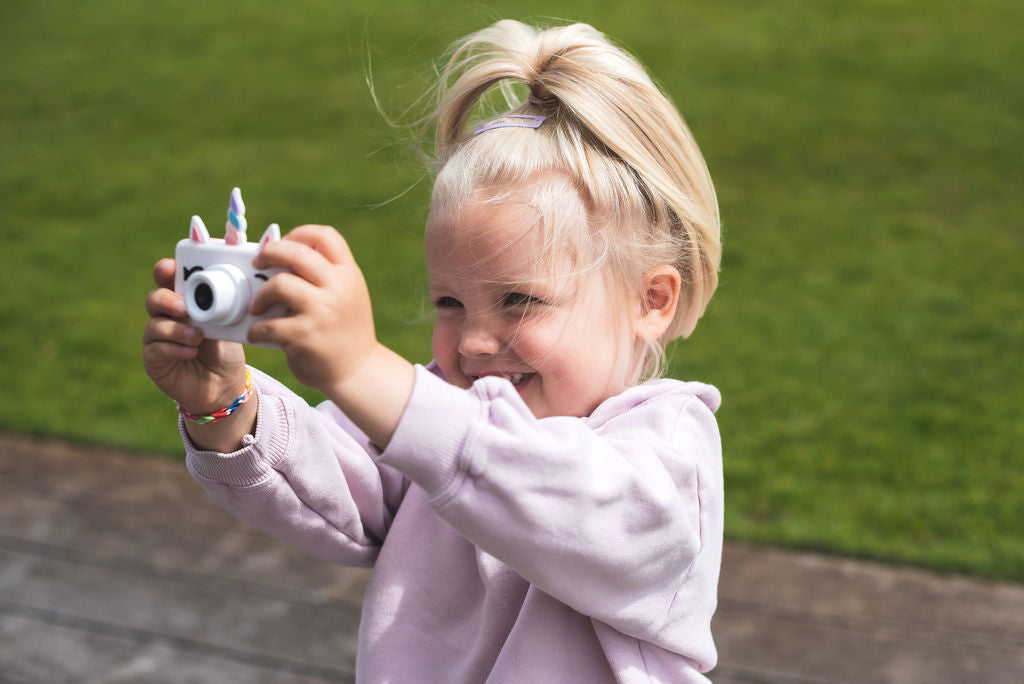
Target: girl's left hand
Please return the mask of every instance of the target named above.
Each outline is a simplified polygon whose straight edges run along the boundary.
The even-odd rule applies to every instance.
[[[290,311],[289,315],[259,321],[250,326],[249,337],[250,342],[271,342],[281,347],[296,378],[304,384],[325,393],[354,375],[362,362],[373,354],[377,345],[369,295],[364,278],[343,237],[333,227],[318,225],[303,225],[291,231],[282,240],[266,243],[253,262],[256,268],[284,267],[292,272],[274,275],[255,295],[250,308],[251,314],[260,315],[276,304],[284,304]]]

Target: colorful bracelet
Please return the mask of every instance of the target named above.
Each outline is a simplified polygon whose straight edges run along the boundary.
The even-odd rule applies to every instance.
[[[230,405],[224,408],[220,409],[209,415],[202,416],[190,413],[183,409],[179,403],[177,406],[178,411],[184,418],[199,424],[210,424],[218,422],[229,416],[250,398],[255,387],[252,378],[251,372],[247,367],[246,372],[246,384],[243,394]]]

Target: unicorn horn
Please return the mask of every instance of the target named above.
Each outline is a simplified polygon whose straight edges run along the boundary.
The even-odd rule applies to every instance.
[[[236,187],[232,191],[230,197],[230,203],[228,211],[228,220],[226,224],[226,230],[225,243],[229,245],[238,245],[246,243],[246,233],[247,223],[245,217],[245,206],[241,196],[240,189]]]

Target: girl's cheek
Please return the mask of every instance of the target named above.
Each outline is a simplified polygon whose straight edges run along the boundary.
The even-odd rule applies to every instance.
[[[468,387],[461,374],[458,364],[458,338],[456,328],[440,319],[436,321],[432,337],[432,355],[447,379],[452,384],[462,387]]]
[[[567,349],[574,350],[578,352],[580,348],[592,344],[595,340],[568,339],[563,330],[556,327],[541,325],[527,325],[517,330],[516,347],[517,356],[531,365],[542,363],[544,359],[563,353]]]
[[[449,353],[448,349],[449,345],[444,342],[446,337],[440,323],[436,323],[433,331],[431,348],[433,356],[438,362],[443,364],[447,362],[446,358]]]

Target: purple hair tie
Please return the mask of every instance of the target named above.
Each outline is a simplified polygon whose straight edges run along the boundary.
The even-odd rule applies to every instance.
[[[528,96],[528,102],[533,105],[540,106],[544,106],[544,102],[539,98],[531,91]]]
[[[483,123],[473,133],[473,137],[487,131],[499,128],[529,128],[536,129],[546,120],[547,116],[529,115],[503,115]]]

